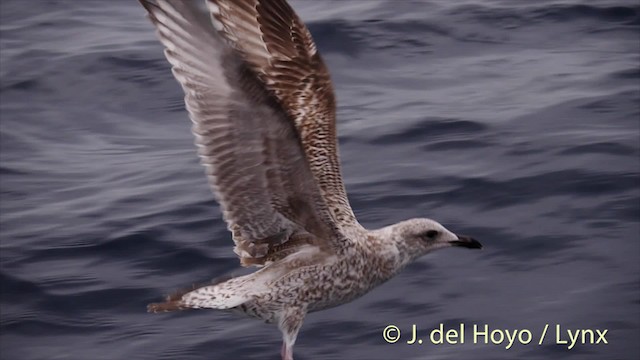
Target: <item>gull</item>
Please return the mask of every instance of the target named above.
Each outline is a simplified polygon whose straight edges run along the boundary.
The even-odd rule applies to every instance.
[[[306,314],[350,302],[394,276],[408,264],[431,251],[454,246],[477,249],[483,246],[471,237],[454,234],[436,221],[425,218],[415,218],[374,230],[365,229],[356,219],[347,198],[341,174],[336,133],[336,105],[329,73],[307,28],[285,0],[204,0],[199,3],[164,0],[140,0],[155,28],[174,76],[184,90],[185,100],[201,162],[232,236],[241,265],[258,267],[253,273],[199,286],[170,295],[165,301],[148,305],[149,313],[193,309],[219,309],[243,314],[278,326],[283,336],[281,355],[283,360],[293,360],[293,347]]]

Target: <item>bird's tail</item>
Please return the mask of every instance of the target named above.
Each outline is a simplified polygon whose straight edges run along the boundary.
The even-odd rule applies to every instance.
[[[205,308],[220,309],[230,309],[243,303],[249,299],[247,287],[252,282],[250,277],[246,276],[236,278],[226,277],[217,279],[207,284],[193,285],[192,287],[178,291],[166,297],[166,301],[159,303],[152,303],[147,306],[147,311],[151,313],[166,312],[191,309],[201,309]]]
[[[182,310],[191,309],[182,302],[182,297],[188,293],[192,291],[196,290],[204,286],[209,286],[213,284],[194,284],[189,288],[179,290],[167,296],[164,302],[156,303],[151,303],[147,305],[147,311],[151,313],[166,312]],[[220,283],[227,279],[217,282]]]

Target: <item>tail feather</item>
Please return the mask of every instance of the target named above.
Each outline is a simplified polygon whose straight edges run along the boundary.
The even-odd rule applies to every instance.
[[[147,305],[147,312],[152,313],[167,312],[185,310],[189,309],[200,308],[200,306],[190,306],[188,302],[183,301],[183,297],[189,293],[196,291],[199,289],[207,287],[212,287],[220,284],[232,279],[228,274],[217,278],[208,283],[194,284],[190,287],[173,292],[166,297],[165,302],[157,303],[151,303]]]
[[[182,301],[169,301],[161,303],[152,303],[147,305],[147,312],[152,313],[168,312],[188,309],[190,308],[183,305]]]

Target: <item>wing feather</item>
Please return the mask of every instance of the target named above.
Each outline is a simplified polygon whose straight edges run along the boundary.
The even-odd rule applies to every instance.
[[[157,34],[165,48],[165,55],[172,67],[172,71],[185,93],[185,105],[193,124],[192,128],[200,157],[213,190],[222,208],[224,217],[234,237],[235,249],[243,265],[263,265],[291,252],[291,245],[283,246],[289,239],[317,246],[328,251],[335,251],[344,239],[333,220],[307,162],[298,133],[279,104],[247,67],[245,62],[217,34],[207,16],[185,1],[141,0],[157,30]]]
[[[336,113],[334,93],[329,73],[317,50],[310,32],[285,0],[207,0],[207,4],[212,16],[214,25],[231,45],[242,54],[251,70],[255,72],[266,88],[275,97],[294,124],[303,144],[303,148],[313,174],[332,213],[333,217],[339,226],[359,226],[348,201],[341,174],[335,124]]]

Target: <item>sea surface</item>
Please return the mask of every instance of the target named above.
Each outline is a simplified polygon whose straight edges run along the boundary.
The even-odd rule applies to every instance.
[[[352,303],[308,316],[295,347],[296,359],[638,359],[640,355],[640,2],[628,0],[564,0],[514,1],[500,0],[430,1],[298,0],[291,3],[308,25],[331,72],[338,101],[338,127],[344,178],[354,212],[366,228],[378,228],[412,217],[431,217],[456,232],[471,235],[483,242],[485,250],[449,249],[426,255],[390,281]],[[230,239],[197,157],[180,87],[173,79],[152,26],[137,1],[3,0],[0,4],[0,358],[8,360],[217,359],[279,359],[280,334],[274,326],[216,311],[147,314],[144,307],[170,292],[240,269]],[[473,341],[473,324],[483,329],[517,331],[528,344],[500,342],[500,331],[493,334],[497,344]],[[442,323],[444,330],[465,326],[465,343],[434,345],[428,335]],[[567,330],[593,330],[595,344],[555,344],[568,339]],[[381,334],[387,325],[399,326],[402,339],[389,345]],[[408,345],[414,323],[424,344]],[[596,329],[605,333],[606,345],[597,335]],[[549,332],[538,345],[546,324]]]

